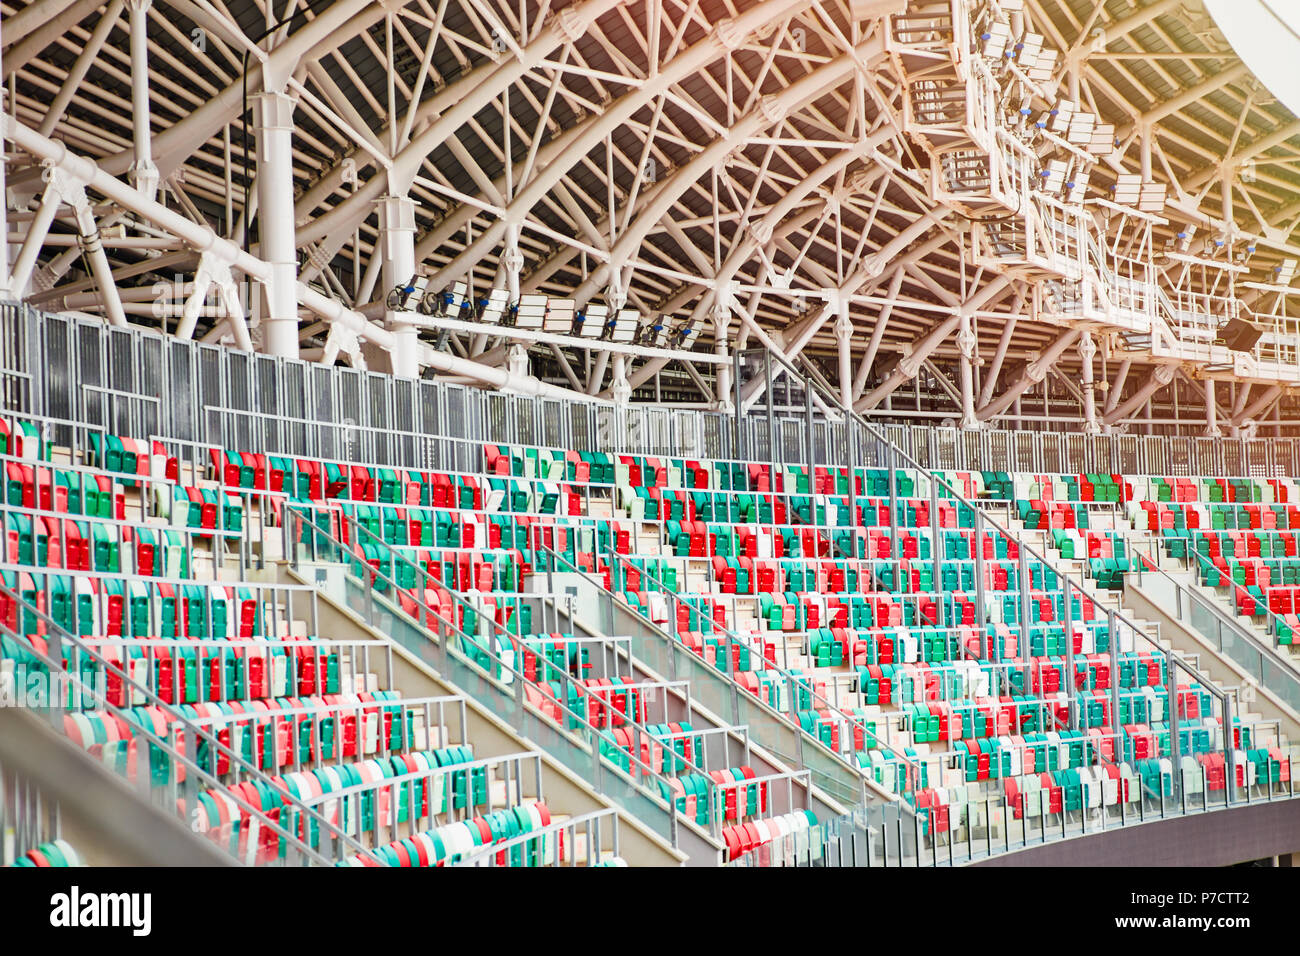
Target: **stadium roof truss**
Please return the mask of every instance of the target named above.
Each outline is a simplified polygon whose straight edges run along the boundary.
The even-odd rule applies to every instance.
[[[1021,394],[1056,373],[1077,393],[1083,429],[1116,427],[1181,373],[1203,395],[1208,430],[1246,425],[1300,383],[1300,321],[1293,278],[1300,253],[1300,123],[1255,80],[1197,0],[566,0],[299,0],[279,6],[243,0],[40,0],[0,4],[9,256],[0,283],[33,306],[281,355],[447,377],[510,391],[623,401],[676,362],[701,401],[732,409],[734,353],[760,347],[820,364],[846,407],[882,415],[893,392],[921,376],[940,385],[956,421],[970,428],[1011,415]],[[757,376],[738,391],[751,404],[764,387]],[[1259,338],[1235,342],[1236,319]]]

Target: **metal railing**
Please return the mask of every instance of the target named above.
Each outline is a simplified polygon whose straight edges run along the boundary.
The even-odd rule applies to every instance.
[[[1176,580],[1147,555],[1147,560],[1134,562],[1130,573],[1136,577],[1138,584],[1164,611],[1202,637],[1221,655],[1230,659],[1242,668],[1249,678],[1273,693],[1293,711],[1300,713],[1300,676],[1291,664],[1282,660],[1275,649],[1268,646],[1224,609],[1219,602]],[[1194,548],[1189,548],[1189,555],[1198,555]]]
[[[8,867],[42,845],[62,839],[62,818],[57,800],[26,776],[7,767],[0,760],[0,832],[4,837],[0,842],[0,867]]]
[[[824,822],[804,833],[780,839],[727,865],[747,867],[933,867],[963,865],[1056,842],[1174,818],[1190,818],[1263,803],[1296,799],[1295,782],[1289,763],[1269,758],[1239,790],[1239,797],[1225,783],[1234,778],[1195,760],[1161,768],[1153,786],[1145,776],[1134,774],[1042,788],[1010,797],[946,803],[908,819],[899,816],[886,820],[867,809]]]
[[[5,586],[0,585],[0,596],[43,623],[43,648],[0,621],[0,632],[17,642],[27,659],[38,664],[80,700],[112,715],[133,733],[128,743],[136,748],[137,761],[124,760],[117,770],[139,789],[144,800],[170,809],[189,825],[200,819],[199,793],[203,789],[218,790],[238,808],[241,819],[209,830],[207,835],[242,862],[330,865],[348,853],[367,854],[364,848],[283,789],[275,787],[266,775],[220,742],[214,734],[196,726],[185,716],[136,681],[126,672]],[[241,779],[257,782],[279,797],[286,813],[273,816],[247,803],[240,794],[195,761],[200,743],[222,757]],[[167,736],[158,735],[138,717],[106,700],[102,688],[83,681],[81,663],[88,662],[120,681],[131,698],[139,697],[167,717]],[[41,707],[33,708],[62,734],[66,709],[47,694]],[[301,838],[309,829],[318,835],[310,843]],[[64,653],[69,655],[69,667],[63,664]]]
[[[613,591],[555,551],[544,547],[542,551],[556,569],[584,577],[606,601],[617,601],[624,611],[638,616],[648,631],[662,640],[658,650],[642,645],[638,653],[664,674],[689,674],[691,686],[702,694],[711,682],[722,681],[723,691],[709,696],[714,708],[734,722],[747,724],[752,730],[767,727],[772,719],[779,720],[793,737],[796,746],[792,754],[779,742],[780,733],[757,733],[758,743],[800,769],[812,772],[815,785],[841,804],[853,805],[867,801],[869,775],[826,746],[817,736],[801,727],[798,710],[827,710],[857,731],[871,746],[884,750],[899,765],[898,780],[876,781],[891,792],[908,791],[922,776],[914,762],[895,750],[872,730],[816,693],[809,675],[794,675],[770,661],[765,669],[777,673],[787,693],[778,696],[777,703],[784,699],[788,706],[784,711],[741,687],[737,680],[736,651],[756,652],[752,643],[717,621],[706,608],[689,605],[690,613],[710,623],[709,633],[726,641],[723,668],[711,665],[682,642],[675,632],[646,617]],[[676,623],[681,598],[647,569],[636,569],[664,595],[669,607],[668,621]],[[604,555],[611,565],[633,565],[611,548]],[[846,735],[850,750],[855,734]],[[808,708],[798,705],[807,700]]]
[[[324,366],[165,337],[145,328],[115,328],[85,319],[46,313],[21,304],[0,304],[0,351],[8,357],[0,375],[0,393],[9,409],[66,419],[141,439],[153,435],[250,450],[366,460],[414,468],[432,466],[417,436],[459,437],[470,442],[604,450],[615,453],[716,458],[739,457],[731,415],[705,411],[642,406],[618,409],[581,402],[490,393],[472,387]],[[1300,474],[1300,438],[1246,440],[994,430],[975,433],[929,426],[885,425],[880,428],[909,457],[937,470],[980,471],[993,461],[1014,461],[1016,470],[1032,472],[1267,475]],[[746,422],[747,448],[770,447],[773,458],[800,460],[804,424],[798,417],[751,415]],[[818,418],[816,449],[840,444],[841,423]],[[57,430],[51,436],[66,444],[67,434]]]
[[[618,688],[589,687],[554,668],[549,674],[560,686],[560,693],[534,682],[496,651],[496,641],[512,642],[522,636],[507,630],[367,529],[350,522],[352,545],[340,541],[292,507],[285,512],[285,553],[294,567],[316,563],[337,564],[344,573],[343,602],[369,623],[427,662],[462,691],[486,704],[514,728],[677,847],[716,854],[719,846],[679,842],[692,827],[677,812],[676,804],[663,796],[671,790],[663,773],[639,760],[640,742],[656,739],[632,714],[621,717],[635,732],[632,751],[620,745],[610,729],[595,726],[587,717],[594,701],[598,712]],[[428,602],[427,592],[445,593],[456,611],[471,611],[485,626],[487,634],[470,634]],[[414,576],[415,586],[405,587],[381,567],[375,568],[361,550],[361,540],[382,552],[389,567],[403,566]],[[720,814],[709,812],[705,826],[715,841],[722,824]],[[674,758],[673,764],[685,772],[706,773],[690,760]],[[717,785],[709,779],[710,806],[715,806]],[[682,699],[686,714],[692,713],[689,693]],[[356,577],[356,568],[363,566],[367,581]],[[580,701],[582,713],[569,706],[569,701]],[[559,722],[547,714],[545,707],[560,714]],[[676,683],[679,691],[688,687],[684,681]],[[478,659],[488,658],[491,666],[485,667]]]
[[[621,864],[618,812],[612,808],[584,814],[496,843],[453,861],[450,865],[454,867],[493,867],[501,865],[516,865],[517,860],[522,859],[525,866],[600,866]]]

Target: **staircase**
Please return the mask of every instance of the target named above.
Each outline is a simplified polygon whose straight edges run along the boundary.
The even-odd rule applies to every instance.
[[[1204,683],[1219,685],[1230,706],[1225,710],[1239,726],[1257,727],[1274,724],[1273,740],[1290,761],[1300,758],[1300,673],[1279,659],[1272,665],[1274,637],[1263,627],[1248,618],[1230,615],[1222,609],[1220,594],[1198,583],[1195,570],[1181,560],[1168,558],[1155,549],[1139,550],[1131,538],[1127,546],[1130,555],[1140,556],[1136,569],[1127,573],[1123,591],[1100,589],[1094,591],[1103,607],[1123,612],[1165,653],[1182,657],[1196,670],[1204,673]],[[1085,561],[1057,558],[1057,568],[1080,586],[1087,586]],[[1015,516],[1007,518],[1029,540],[1037,539],[1045,549],[1054,549],[1049,534],[1025,529]],[[1294,667],[1300,657],[1292,647],[1287,648],[1285,661]]]
[[[611,705],[606,692],[587,688],[562,671],[551,670],[545,683],[528,678],[510,633],[493,624],[479,595],[448,590],[362,526],[343,515],[342,534],[338,537],[296,510],[286,509],[283,529],[289,563],[303,580],[316,584],[332,603],[348,607],[365,621],[430,666],[450,684],[501,716],[518,736],[556,760],[631,817],[684,853],[694,865],[717,865],[723,852],[722,790],[710,785],[708,815],[682,815],[672,794],[673,780],[642,761],[638,745],[630,753],[609,728],[592,722],[591,714]],[[753,730],[764,725],[747,711],[726,710],[743,719],[729,721],[719,715],[732,694],[710,693],[726,680],[709,667],[689,665],[656,653],[661,642],[637,633],[636,622],[589,590],[584,593],[577,569],[560,567],[539,576],[551,586],[519,595],[544,620],[603,645],[623,662],[627,675],[653,691],[664,722],[684,722],[698,734],[737,742],[765,788],[800,793],[804,808],[826,816],[842,812],[842,804],[811,787],[808,770],[789,768],[767,738]],[[632,717],[622,723],[636,740],[649,741],[660,735]],[[446,590],[454,602],[450,610],[418,595]],[[704,772],[688,759],[677,761],[679,771]]]

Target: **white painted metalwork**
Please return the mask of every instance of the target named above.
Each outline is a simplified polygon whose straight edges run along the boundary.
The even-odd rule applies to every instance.
[[[346,0],[277,12],[258,4],[154,0],[17,1],[3,23],[7,168],[0,289],[41,306],[161,327],[177,336],[415,376],[446,374],[504,391],[636,401],[671,379],[676,401],[732,407],[732,354],[756,342],[817,363],[857,411],[895,420],[921,412],[921,383],[935,412],[977,429],[1052,383],[1049,370],[1084,385],[1072,412],[1081,429],[1111,429],[1171,384],[1185,401],[1214,403],[1212,381],[1255,385],[1257,397],[1300,385],[1300,306],[1291,287],[1300,246],[1300,122],[1254,78],[1207,13],[1163,0],[1134,9],[1113,0],[743,0],[739,3],[582,0],[555,11],[550,0],[446,0],[378,5]],[[1254,402],[1205,412],[1209,430],[1242,428]],[[1228,349],[1221,330],[1235,318],[1262,331],[1249,351]],[[760,399],[766,382],[752,377],[739,390],[743,406]]]

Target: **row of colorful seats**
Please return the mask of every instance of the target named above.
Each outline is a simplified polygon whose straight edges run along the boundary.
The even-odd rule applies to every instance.
[[[445,825],[432,830],[419,831],[406,838],[375,848],[374,855],[385,864],[394,867],[439,867],[452,864],[492,846],[550,826],[552,820],[550,811],[543,801],[529,801],[509,808]],[[528,841],[512,846],[498,861],[501,865],[524,866],[553,865],[567,858],[568,849],[564,846],[562,831],[537,846]],[[361,857],[354,857],[345,862],[354,866],[379,865]]]
[[[84,473],[67,468],[33,465],[29,461],[6,459],[4,463],[5,477],[5,503],[10,506],[89,517],[122,519],[125,512],[125,495],[123,487],[110,476]]]
[[[1049,596],[1045,594],[1032,600],[1031,617],[1040,620],[1060,620],[1063,603],[1059,609]],[[1018,602],[1014,601],[1002,603],[995,615],[1004,621],[1015,622],[1019,614]],[[806,484],[802,490],[808,493],[821,493],[833,490],[839,492],[839,487],[831,488],[824,485],[818,486],[816,472],[806,477]],[[648,590],[652,590],[658,585],[643,574],[644,580],[638,580],[637,569],[633,568],[631,574],[624,580],[616,583],[640,585],[644,583]],[[368,473],[368,477],[361,482],[361,489],[363,500],[367,495],[367,481],[377,490],[371,492],[377,498],[383,485],[383,479],[377,479]],[[668,587],[675,586],[676,582],[670,581],[676,569],[669,567],[661,567],[655,576],[665,578],[664,586]],[[966,620],[968,616],[973,617],[976,610],[967,601],[957,615],[957,619]],[[611,584],[616,584],[615,578],[623,575],[621,566],[616,565],[614,569],[608,569]],[[954,548],[959,541],[964,544],[968,555],[971,542],[968,535],[964,538],[948,539]],[[809,517],[820,517],[817,513],[819,509],[815,502],[808,502]],[[1005,583],[1009,591],[1012,582],[1012,569],[1002,568],[1001,572],[1007,575]],[[986,548],[997,554],[998,544],[990,538],[986,538]],[[886,483],[885,487],[874,489],[864,486],[863,491],[879,490],[887,494],[889,490]],[[995,590],[1002,582],[999,578],[990,582],[990,590]],[[357,478],[354,468],[349,478],[349,484],[355,485]],[[904,482],[900,481],[900,487],[896,490],[906,495],[911,489],[902,486]],[[682,496],[669,495],[669,500],[683,502]],[[341,484],[342,472],[340,468],[335,480]],[[692,489],[698,477],[693,475],[690,480]],[[963,569],[953,568],[953,572],[960,576]],[[796,476],[795,490],[799,491],[798,480]],[[896,587],[900,582],[885,582]],[[916,550],[919,557],[922,548],[918,546]],[[640,592],[640,587],[628,589]],[[843,490],[847,491],[847,479]],[[711,503],[716,505],[716,496]],[[1004,538],[1002,548],[1006,548]],[[901,616],[898,625],[903,623]],[[395,498],[396,494],[387,496]],[[921,535],[921,540],[926,540]],[[998,573],[996,568],[993,573]],[[498,582],[493,582],[494,587]],[[805,603],[801,600],[801,605]]]
[[[21,868],[58,868],[81,867],[86,865],[78,852],[64,839],[55,839],[35,846],[13,862],[11,866]]]
[[[159,581],[79,574],[48,574],[36,571],[0,570],[0,583],[73,634],[170,638],[223,639],[277,637],[278,621],[265,615],[256,587],[204,582]],[[30,611],[20,612],[17,603],[0,596],[0,622],[25,634],[41,633],[45,624]]]
[[[114,573],[126,572],[146,576],[188,577],[192,549],[187,540],[188,532],[102,519],[74,519],[10,509],[0,513],[0,530],[3,534],[3,558],[7,563],[28,566]]]
[[[810,810],[800,810],[746,823],[732,825],[723,829],[722,835],[726,848],[726,857],[728,861],[736,860],[752,852],[760,853],[774,842],[790,839],[795,840],[818,825],[816,817]],[[810,846],[818,841],[809,841]]]

